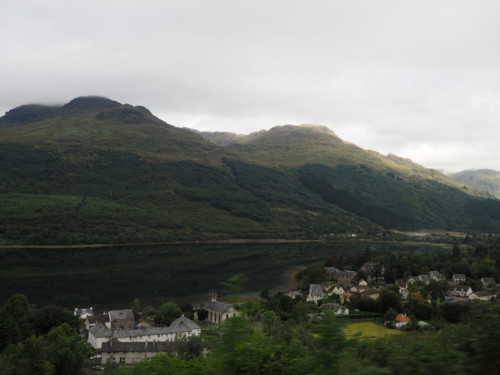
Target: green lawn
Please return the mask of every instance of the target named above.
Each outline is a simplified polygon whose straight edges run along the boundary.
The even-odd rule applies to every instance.
[[[344,332],[347,338],[351,338],[356,335],[359,335],[361,339],[377,338],[381,338],[385,336],[392,335],[398,335],[404,333],[401,331],[387,328],[377,324],[370,322],[362,322],[360,323],[350,323],[345,327]]]

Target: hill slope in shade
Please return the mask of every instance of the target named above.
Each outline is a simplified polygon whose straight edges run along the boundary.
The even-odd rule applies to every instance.
[[[495,170],[487,169],[480,170],[468,170],[455,173],[449,175],[450,178],[462,184],[468,185],[477,189],[487,191],[497,198],[500,198],[500,172]]]
[[[81,97],[59,107],[22,106],[8,112],[0,121],[0,243],[52,244],[156,242],[160,241],[247,238],[317,239],[326,233],[380,233],[387,229],[414,230],[424,228],[456,230],[500,231],[500,202],[492,199],[487,194],[455,182],[439,173],[393,155],[386,156],[362,149],[339,138],[329,128],[311,125],[281,126],[244,136],[221,133],[195,132],[174,127],[155,117],[144,107],[122,104],[105,98]]]

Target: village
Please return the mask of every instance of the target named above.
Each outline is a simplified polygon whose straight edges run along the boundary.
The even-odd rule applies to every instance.
[[[339,317],[353,321],[369,320],[396,330],[421,329],[431,326],[432,310],[439,304],[460,306],[466,303],[487,303],[497,298],[498,292],[496,281],[491,277],[484,277],[474,281],[463,274],[455,273],[449,278],[435,270],[389,283],[385,283],[383,266],[374,262],[366,262],[356,271],[327,266],[321,267],[315,266],[316,273],[321,275],[317,283],[301,284],[299,289],[286,292],[279,292],[272,296],[267,292],[250,301],[230,303],[219,301],[216,292],[211,291],[206,302],[194,307],[190,319],[182,314],[166,325],[158,326],[141,318],[141,314],[131,309],[114,310],[95,315],[93,309],[75,309],[74,314],[82,319],[87,341],[95,351],[93,370],[101,370],[105,364],[127,365],[144,361],[162,353],[178,355],[180,343],[195,339],[202,340],[202,333],[207,329],[213,332],[225,324],[228,319],[243,315],[260,326],[264,312],[270,309],[283,319],[294,318],[300,306],[304,312],[301,319],[315,316],[319,317],[328,310]]]

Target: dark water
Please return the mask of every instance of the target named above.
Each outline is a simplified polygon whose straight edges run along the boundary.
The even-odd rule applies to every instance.
[[[367,243],[346,242],[342,243],[232,244],[151,245],[115,247],[52,249],[0,249],[0,305],[15,292],[25,294],[30,302],[41,305],[53,303],[69,308],[95,306],[97,310],[112,308],[129,308],[134,298],[139,298],[143,306],[150,304],[157,306],[169,299],[179,303],[197,303],[208,298],[208,291],[215,290],[224,293],[222,283],[240,272],[247,276],[244,293],[256,293],[267,287],[286,287],[289,271],[300,266],[323,261],[332,256],[354,254],[365,250]],[[374,252],[423,250],[413,246],[369,244]]]

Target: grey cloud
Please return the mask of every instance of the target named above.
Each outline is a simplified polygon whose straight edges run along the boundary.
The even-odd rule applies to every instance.
[[[500,157],[493,140],[499,139],[500,59],[500,25],[497,20],[500,3],[486,0],[473,1],[456,0],[405,2],[395,0],[321,1],[278,0],[274,1],[149,1],[115,0],[82,2],[19,0],[5,0],[0,3],[1,62],[0,113],[24,103],[64,103],[76,96],[94,94],[106,96],[118,101],[146,106],[163,119],[178,126],[192,126],[202,129],[246,133],[284,123],[318,123],[329,126],[340,136],[363,147],[411,158],[429,167],[450,169],[490,167],[498,170]]]

